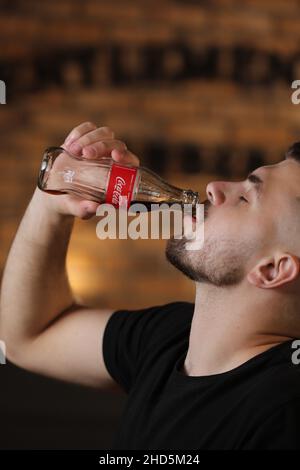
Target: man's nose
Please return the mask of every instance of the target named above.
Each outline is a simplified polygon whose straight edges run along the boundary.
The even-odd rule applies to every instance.
[[[207,185],[206,190],[207,197],[211,204],[215,205],[216,206],[224,203],[226,198],[225,194],[225,190],[226,182],[218,181],[214,181],[216,182],[212,182]]]

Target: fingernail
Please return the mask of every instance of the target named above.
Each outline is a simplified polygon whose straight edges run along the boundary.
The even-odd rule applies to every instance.
[[[112,151],[114,152],[111,152],[111,156],[114,160],[118,160],[120,159],[120,155],[116,152]]]

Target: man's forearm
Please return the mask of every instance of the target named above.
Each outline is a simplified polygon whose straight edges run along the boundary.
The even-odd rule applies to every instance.
[[[48,196],[37,190],[32,199],[21,222],[7,260],[2,283],[0,303],[0,337],[9,341],[24,341],[33,337],[39,333],[64,310],[70,306],[74,301],[71,289],[69,285],[66,269],[66,255],[73,224],[73,217],[60,215],[50,210],[45,201]]]

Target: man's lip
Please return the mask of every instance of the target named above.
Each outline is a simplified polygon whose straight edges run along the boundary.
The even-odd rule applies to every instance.
[[[204,220],[208,215],[208,207],[210,204],[209,200],[204,200],[206,201],[201,202],[201,204],[204,204]],[[191,217],[193,221],[193,222],[197,222],[197,217],[195,215],[191,215]]]
[[[207,199],[203,201],[202,204],[204,204],[204,217],[207,217],[208,215],[208,208],[210,205],[210,201]]]

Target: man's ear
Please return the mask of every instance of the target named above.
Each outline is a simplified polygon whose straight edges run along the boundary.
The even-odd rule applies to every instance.
[[[292,281],[298,277],[300,272],[300,261],[297,256],[287,253],[279,253],[277,256],[265,258],[262,260],[248,273],[247,278],[250,283],[261,288],[274,288],[283,285]]]

